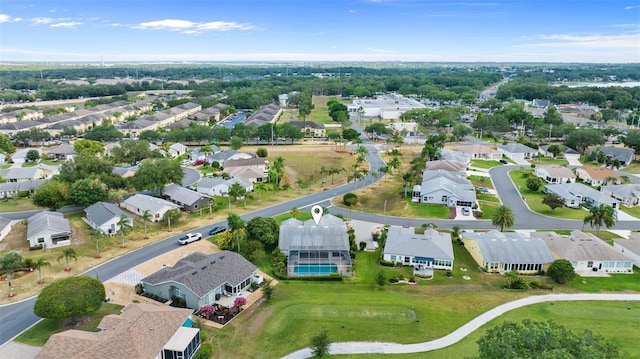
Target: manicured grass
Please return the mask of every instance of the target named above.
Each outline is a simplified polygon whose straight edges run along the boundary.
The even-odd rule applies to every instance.
[[[495,196],[490,194],[480,194],[480,193],[476,195],[478,201],[489,202],[496,203],[500,203],[500,199]]]
[[[636,315],[640,308],[640,302],[617,302],[582,301],[578,302],[561,302],[537,304],[521,308],[508,312],[483,326],[461,341],[447,348],[430,352],[399,355],[377,354],[367,354],[366,357],[375,359],[390,358],[416,359],[421,358],[460,358],[471,357],[477,354],[478,347],[476,342],[489,329],[499,325],[506,321],[513,322],[521,322],[525,319],[544,321],[551,319],[573,331],[581,333],[588,329],[605,337],[617,346],[621,358],[640,358],[640,351],[637,346],[637,334],[640,330],[640,316]],[[364,356],[348,355],[337,355],[330,358],[359,358]],[[333,340],[341,342],[340,338],[329,337]]]
[[[479,187],[484,187],[493,189],[494,187],[490,177],[485,176],[471,175],[467,177],[471,182],[472,182],[474,186]]]
[[[479,168],[488,169],[499,166],[503,166],[501,165],[503,164],[496,160],[472,160],[470,166]]]
[[[559,165],[564,166],[568,165],[568,161],[564,159],[555,159],[548,157],[537,157],[528,161],[532,163],[532,164],[539,165]]]
[[[530,190],[526,187],[526,180],[528,176],[532,174],[533,170],[515,170],[509,172],[509,175],[520,192],[522,196],[526,199],[526,202],[530,209],[538,213],[552,217],[559,218],[583,220],[588,213],[581,208],[576,209],[570,208],[558,208],[553,211],[548,206],[543,204],[542,201],[545,195],[542,191],[542,187],[537,193]]]
[[[43,320],[19,335],[15,340],[21,343],[38,346],[44,346],[44,345],[51,335],[71,328],[63,328],[63,320],[43,319]],[[97,327],[104,316],[111,314],[119,314],[123,306],[109,303],[103,303],[102,307],[96,311],[85,316],[84,316],[79,325],[73,327],[73,329],[97,332]]]
[[[623,212],[637,218],[640,218],[640,206],[629,207],[622,205],[621,204],[620,208]]]
[[[633,161],[630,165],[626,167],[621,169],[621,171],[633,174],[640,174],[640,161]]]
[[[574,288],[584,292],[596,292],[619,291],[640,291],[640,273],[638,267],[634,267],[634,273],[630,274],[609,274],[611,277],[583,277],[577,276],[569,285]]]
[[[274,217],[273,217],[278,224],[280,224],[284,221],[289,219],[292,218],[291,214],[288,212],[286,212],[281,214]],[[311,212],[307,211],[300,211],[296,217],[297,219],[301,221],[305,221],[312,218]]]
[[[330,98],[336,96],[312,96],[312,102],[314,106],[311,112],[307,118],[307,122],[308,121],[316,122],[326,124],[336,124],[330,116],[329,118],[328,111],[327,102]]]
[[[35,206],[30,199],[26,198],[22,198],[18,199],[14,198],[9,198],[7,199],[0,199],[0,213],[1,213],[32,210],[36,209],[40,209],[40,207]]]
[[[448,219],[449,217],[450,209],[443,205],[436,204],[432,204],[424,203],[426,204],[411,203],[411,199],[408,199],[409,205],[413,210],[414,214],[421,218],[440,219]]]
[[[490,219],[497,208],[501,205],[500,203],[484,201],[480,201],[480,206],[482,210],[482,219]]]

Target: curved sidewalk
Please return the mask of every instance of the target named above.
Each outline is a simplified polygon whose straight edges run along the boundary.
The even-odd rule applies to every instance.
[[[441,338],[426,342],[411,344],[406,344],[375,342],[346,342],[332,343],[330,347],[330,354],[363,354],[372,353],[395,354],[424,352],[441,349],[455,344],[488,322],[511,310],[537,303],[560,301],[640,301],[640,294],[553,294],[549,295],[532,296],[503,304],[480,315],[453,332]],[[313,357],[311,348],[304,348],[286,356],[281,359],[303,359]]]

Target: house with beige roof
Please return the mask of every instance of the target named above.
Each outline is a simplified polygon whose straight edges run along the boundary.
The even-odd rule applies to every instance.
[[[38,354],[36,359],[57,359],[61,358],[72,359],[121,358],[138,359],[167,359],[180,358],[189,359],[193,357],[200,345],[199,329],[184,325],[190,317],[192,310],[159,305],[133,303],[126,306],[119,315],[111,314],[104,317],[98,326],[99,331],[93,332],[71,329],[52,335]]]
[[[426,170],[442,170],[452,172],[466,172],[466,165],[462,163],[454,161],[442,160],[436,160],[434,161],[430,161],[426,163]]]
[[[568,236],[562,236],[554,232],[533,232],[532,238],[536,237],[541,239],[545,242],[555,259],[565,259],[570,261],[576,272],[596,272],[601,271],[609,273],[633,273],[633,264],[631,260],[615,249],[610,245],[594,235],[590,233],[575,230]]]
[[[180,210],[181,206],[178,205],[160,198],[158,198],[143,194],[136,194],[124,200],[122,207],[134,214],[141,216],[148,210],[152,216],[150,220],[152,222],[158,222],[162,220],[166,212],[172,209]]]
[[[455,150],[467,153],[474,159],[485,160],[500,160],[502,157],[502,153],[498,150],[490,146],[482,144],[470,144],[466,145],[455,146]]]
[[[581,179],[586,183],[592,186],[616,185],[621,183],[621,176],[617,172],[612,169],[604,167],[581,166],[581,167],[576,168],[576,174],[577,178]]]
[[[640,232],[633,232],[628,239],[618,238],[613,240],[614,243],[613,248],[617,250],[631,260],[632,260],[635,266],[640,267]]]
[[[557,165],[540,165],[535,168],[535,175],[550,184],[555,184],[571,182],[575,182],[576,176],[571,169],[563,166]]]

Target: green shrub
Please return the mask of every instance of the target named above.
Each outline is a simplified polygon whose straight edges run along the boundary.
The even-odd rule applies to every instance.
[[[383,266],[389,267],[393,267],[395,266],[395,262],[387,261],[383,259],[380,259],[379,264]]]
[[[30,251],[39,250],[43,249],[43,244],[39,244],[35,246],[31,246],[29,247]]]
[[[200,348],[198,349],[192,358],[193,359],[209,359],[211,356],[213,351],[212,349],[212,345],[209,343],[203,343],[205,344],[201,344]]]

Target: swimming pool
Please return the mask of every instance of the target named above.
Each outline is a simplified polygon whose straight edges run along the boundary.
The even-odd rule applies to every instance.
[[[192,327],[193,323],[193,320],[191,318],[187,318],[183,324],[182,323],[182,327],[190,327],[188,328]]]
[[[327,275],[338,272],[336,264],[328,263],[300,263],[294,266],[294,273],[301,275]]]

